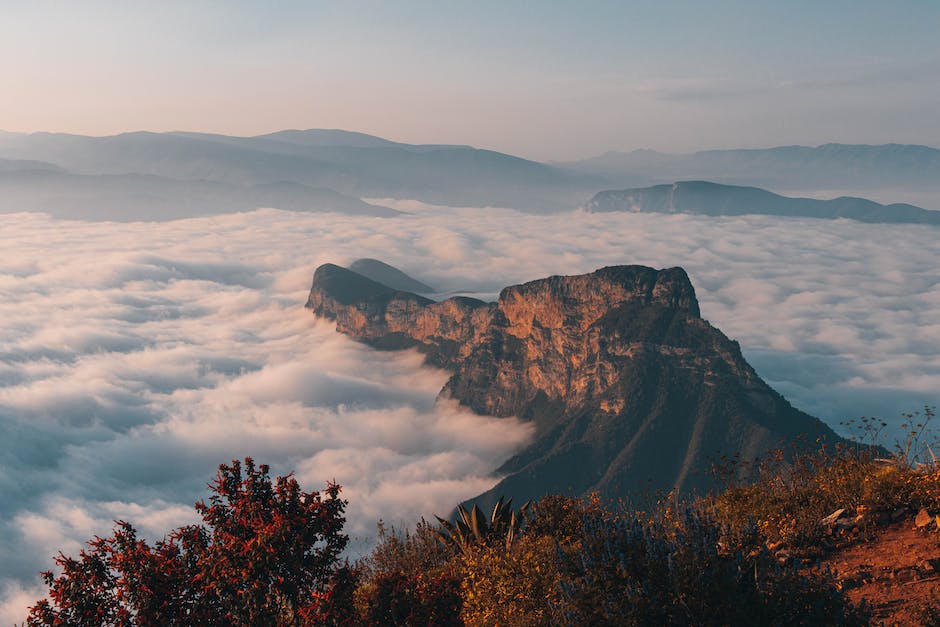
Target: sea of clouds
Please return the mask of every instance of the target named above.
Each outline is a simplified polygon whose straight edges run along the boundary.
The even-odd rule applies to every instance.
[[[937,403],[940,386],[940,239],[936,228],[766,217],[713,218],[683,215],[565,213],[540,217],[502,209],[437,208],[419,203],[385,201],[410,213],[396,218],[367,218],[270,210],[160,223],[67,222],[39,214],[0,214],[0,623],[22,621],[26,606],[43,595],[36,575],[59,549],[74,554],[94,534],[108,534],[114,519],[128,519],[151,538],[194,519],[192,503],[203,496],[218,464],[249,455],[272,466],[273,475],[294,471],[306,489],[318,489],[333,478],[344,486],[351,535],[365,547],[379,518],[400,525],[441,512],[495,484],[491,471],[532,435],[527,424],[473,415],[450,403],[434,403],[447,374],[424,366],[416,352],[377,353],[338,334],[303,308],[313,271],[320,264],[375,256],[444,291],[465,290],[493,296],[505,285],[550,275],[586,272],[605,265],[631,263],[688,269],[705,318],[741,343],[746,356],[766,380],[800,408],[833,424],[863,415],[884,417],[897,432],[901,412]]]

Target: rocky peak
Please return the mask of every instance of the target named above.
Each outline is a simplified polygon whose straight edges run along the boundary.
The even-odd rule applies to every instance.
[[[482,414],[531,420],[536,427],[534,442],[497,470],[506,477],[483,500],[505,493],[524,500],[550,493],[583,494],[595,491],[612,498],[636,496],[654,490],[708,488],[712,483],[711,467],[722,456],[751,459],[801,434],[810,442],[839,440],[822,422],[797,410],[759,378],[741,354],[740,347],[701,317],[693,286],[682,268],[659,270],[641,266],[612,266],[578,276],[555,276],[505,288],[496,304],[460,297],[438,302],[387,287],[335,265],[318,268],[307,305],[315,314],[336,321],[338,330],[381,349],[413,347],[425,353],[429,362],[453,372],[441,393]]]
[[[683,269],[675,268],[657,271],[646,266],[607,266],[589,274],[573,276],[555,276],[505,288],[499,296],[498,308],[508,320],[510,333],[517,336],[527,334],[534,324],[544,328],[576,328],[583,331],[617,305],[632,303],[684,311],[699,317],[699,308],[691,282]]]
[[[334,264],[327,263],[322,265],[315,271],[311,293],[311,298],[315,295],[331,299],[342,305],[350,305],[368,301],[395,293],[394,289],[368,278],[361,274]]]
[[[378,260],[370,258],[360,258],[351,263],[349,269],[373,280],[398,290],[422,294],[435,292],[433,288],[422,282],[417,280],[398,269]]]

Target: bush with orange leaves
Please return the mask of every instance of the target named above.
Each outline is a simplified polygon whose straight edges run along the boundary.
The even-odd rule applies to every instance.
[[[547,536],[523,536],[508,550],[502,546],[481,544],[461,554],[459,558],[463,604],[460,616],[465,625],[517,625],[521,626],[554,624],[558,622],[557,608],[561,590],[559,584],[559,563],[555,539]]]
[[[804,555],[820,554],[840,539],[819,522],[840,508],[845,510],[845,520],[852,519],[853,523],[841,529],[862,535],[884,523],[926,508],[930,514],[940,514],[940,466],[928,441],[928,428],[935,409],[926,406],[923,411],[904,414],[905,441],[889,446],[884,440],[884,421],[864,418],[857,422],[862,430],[858,443],[843,445],[835,449],[789,455],[779,452],[752,466],[747,481],[732,484],[702,502],[713,509],[718,520],[737,527],[754,521],[769,544],[784,545]]]

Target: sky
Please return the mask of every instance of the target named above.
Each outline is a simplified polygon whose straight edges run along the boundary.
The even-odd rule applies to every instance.
[[[706,319],[741,345],[745,356],[767,382],[800,409],[820,417],[845,435],[844,420],[875,415],[889,422],[888,445],[900,434],[901,413],[937,404],[940,387],[940,285],[935,269],[940,246],[933,230],[914,225],[872,225],[844,220],[572,212],[538,216],[497,208],[443,209],[409,201],[382,201],[410,213],[384,218],[267,210],[155,223],[65,222],[37,212],[0,215],[0,481],[0,625],[22,621],[27,606],[45,595],[37,575],[59,550],[74,555],[92,535],[107,535],[115,519],[131,520],[149,539],[195,519],[192,503],[203,496],[217,465],[249,454],[281,475],[294,470],[304,489],[315,490],[336,479],[349,503],[347,528],[356,547],[367,546],[379,517],[400,528],[484,492],[498,481],[492,471],[531,438],[531,424],[477,415],[435,398],[448,374],[425,367],[417,352],[380,353],[347,338],[303,308],[315,268],[326,261],[347,265],[358,257],[379,257],[444,292],[465,290],[492,298],[504,286],[555,274],[575,274],[622,262],[687,269]]]
[[[247,2],[243,0],[191,2],[0,0],[0,129],[19,132],[50,131],[103,135],[135,130],[186,130],[248,135],[289,128],[343,128],[412,143],[467,143],[542,160],[576,159],[608,151],[647,148],[677,152],[716,148],[828,143],[913,143],[940,146],[940,4],[932,0],[851,0],[767,2],[758,0],[597,2],[384,0]]]

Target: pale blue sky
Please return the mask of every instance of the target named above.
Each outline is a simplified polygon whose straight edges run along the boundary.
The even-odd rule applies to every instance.
[[[419,1],[269,2],[226,1],[178,2],[0,0],[0,128],[13,131],[43,130],[98,134],[135,130],[190,130],[252,135],[284,128],[346,128],[411,142],[469,143],[541,159],[563,159],[644,147],[673,151],[719,147],[838,142],[863,143],[901,142],[940,145],[940,4],[937,0],[884,2],[861,0],[802,1],[594,2]]]

